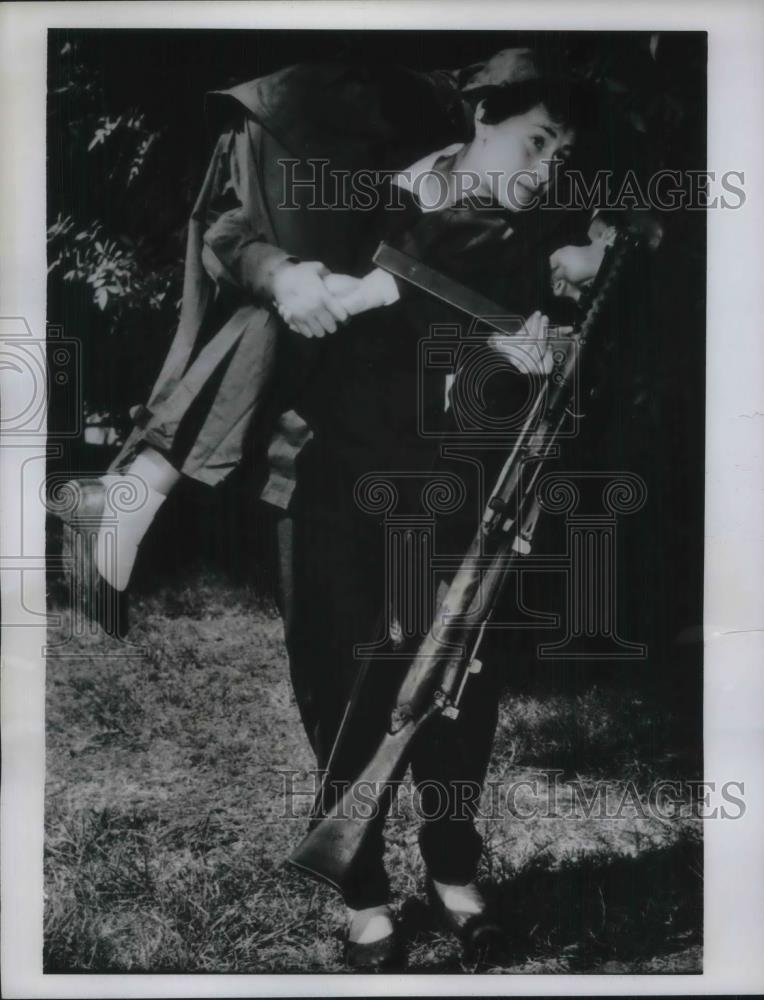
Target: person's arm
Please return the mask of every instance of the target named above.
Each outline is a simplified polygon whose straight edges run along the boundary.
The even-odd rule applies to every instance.
[[[397,281],[391,274],[379,268],[375,268],[361,279],[347,275],[339,274],[330,274],[324,277],[324,284],[339,300],[350,316],[354,316],[369,310],[393,304],[401,298]]]
[[[277,273],[283,266],[292,260],[287,252],[267,242],[254,231],[243,208],[240,206],[221,213],[204,233],[203,265],[212,279],[218,283],[225,281],[248,292],[257,301],[270,302],[274,297],[274,280]]]
[[[248,293],[254,300],[267,304],[274,303],[285,322],[305,336],[322,336],[335,331],[338,323],[347,319],[347,312],[337,301],[321,279],[328,271],[320,261],[298,261],[283,249],[268,242],[266,226],[258,226],[257,212],[249,203],[249,194],[246,189],[247,173],[255,168],[250,140],[245,126],[222,136],[216,151],[218,166],[215,189],[206,206],[202,261],[207,272],[216,283],[226,282]]]
[[[338,297],[351,316],[393,304],[410,294],[411,286],[379,267],[375,267],[361,279],[342,274],[333,274],[325,277],[325,283],[332,293]],[[432,237],[422,240],[419,236],[420,229],[427,233],[432,229],[432,221],[424,215],[410,191],[398,187],[390,177],[385,182],[391,189],[382,188],[380,195],[381,204],[397,205],[397,209],[388,211],[385,220],[385,225],[380,234],[384,241],[395,245],[402,244],[406,250],[416,256],[426,251],[428,244],[433,242]]]

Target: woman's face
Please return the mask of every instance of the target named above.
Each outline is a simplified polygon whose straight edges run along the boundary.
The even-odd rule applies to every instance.
[[[608,246],[612,246],[616,229],[595,216],[588,230],[588,242],[580,246],[570,245],[560,248],[549,257],[552,291],[555,297],[570,299],[577,302],[596,276]]]
[[[496,124],[487,124],[482,121],[483,107],[479,105],[476,114],[476,134],[470,149],[469,165],[480,177],[480,194],[495,198],[509,211],[518,211],[531,207],[554,181],[555,168],[570,157],[575,137],[574,131],[554,123],[544,105],[539,105],[521,115],[514,116]]]

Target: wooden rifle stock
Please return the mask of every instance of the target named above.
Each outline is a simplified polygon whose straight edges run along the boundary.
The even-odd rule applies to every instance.
[[[324,816],[317,815],[315,824],[288,860],[291,864],[330,883],[342,893],[356,857],[360,854],[365,840],[370,833],[372,820],[386,814],[400,778],[408,761],[412,745],[417,736],[443,705],[434,697],[429,706],[416,718],[410,717],[396,732],[386,732],[373,757],[354,782]]]

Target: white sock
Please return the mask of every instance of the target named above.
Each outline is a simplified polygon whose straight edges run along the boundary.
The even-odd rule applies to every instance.
[[[346,908],[349,924],[348,941],[359,944],[369,944],[387,937],[393,933],[392,911],[388,905],[384,905],[357,910]]]
[[[451,885],[438,882],[433,879],[433,884],[444,905],[448,909],[460,912],[479,913],[485,909],[485,900],[475,884],[471,882],[465,885]]]
[[[116,489],[115,500],[119,495],[118,485],[123,483],[127,495],[135,491],[136,475],[108,474],[101,478],[107,492],[105,516],[99,531],[96,550],[96,565],[99,573],[116,591],[122,591],[127,587],[140,544],[162,502],[167,496],[145,483],[147,494],[145,501],[134,510],[118,510],[109,505],[108,494]]]

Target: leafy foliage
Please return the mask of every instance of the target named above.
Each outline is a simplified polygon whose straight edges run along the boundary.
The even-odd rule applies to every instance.
[[[61,270],[63,282],[84,283],[92,292],[92,300],[98,309],[109,314],[113,331],[118,331],[127,311],[136,310],[162,310],[176,291],[177,268],[171,265],[157,270],[147,270],[134,246],[106,235],[104,223],[94,219],[83,229],[79,229],[72,217],[59,215],[54,224],[48,230],[49,255],[58,254],[48,265],[48,274]],[[175,293],[175,309],[179,308],[180,301]]]
[[[101,379],[83,378],[83,413],[98,409],[107,423],[125,423],[129,406],[137,402],[145,384],[145,371],[153,374],[175,328],[181,299],[183,264],[182,240],[188,193],[177,187],[173,198],[167,199],[167,148],[173,140],[167,125],[153,120],[149,108],[136,106],[134,95],[126,107],[123,95],[109,87],[109,75],[80,38],[63,41],[51,55],[51,75],[48,99],[49,133],[49,223],[47,233],[50,321],[63,323],[80,341],[86,366],[99,372]],[[124,373],[119,382],[107,376],[112,370]],[[142,364],[125,364],[131,352]],[[139,87],[139,101],[146,101]]]

